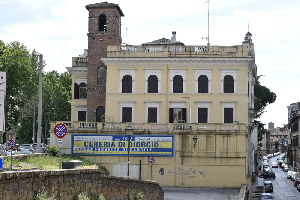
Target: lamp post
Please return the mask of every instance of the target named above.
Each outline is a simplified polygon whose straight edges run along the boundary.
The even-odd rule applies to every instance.
[[[196,135],[193,137],[193,141],[194,147],[195,149],[196,144],[198,139]]]
[[[129,125],[125,127],[125,134],[127,135],[128,147],[127,145],[128,149],[128,162],[127,175],[129,178],[130,164],[130,158],[129,160],[130,154],[130,144],[131,136],[133,133],[133,127]]]

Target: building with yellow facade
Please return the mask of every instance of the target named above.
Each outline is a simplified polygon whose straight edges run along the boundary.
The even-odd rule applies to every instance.
[[[165,38],[135,46],[121,43],[121,17],[125,15],[117,4],[104,2],[85,6],[89,12],[88,50],[81,56],[72,58],[72,67],[67,68],[72,75],[72,114],[70,122],[63,122],[68,128],[68,134],[62,139],[62,149],[64,153],[79,155],[106,167],[112,176],[126,176],[143,180],[154,180],[164,186],[195,187],[240,187],[244,184],[249,184],[254,168],[252,164],[254,150],[252,141],[254,109],[254,87],[257,69],[255,62],[254,47],[251,37],[251,33],[247,33],[241,45],[227,46],[188,46],[176,41],[176,31],[172,32],[171,40]],[[58,140],[53,133],[50,139],[51,145],[59,145]],[[53,128],[57,122],[52,122]]]

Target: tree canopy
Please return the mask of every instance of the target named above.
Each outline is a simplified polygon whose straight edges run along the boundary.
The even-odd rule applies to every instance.
[[[39,54],[35,50],[31,51],[27,50],[26,46],[15,41],[9,44],[6,44],[0,40],[0,71],[6,71],[6,106],[5,110],[6,122],[6,131],[13,130],[17,133],[18,141],[20,143],[30,143],[34,134],[36,134],[37,128],[37,115],[38,107],[39,85]],[[50,72],[43,72],[42,80],[43,86],[42,138],[42,142],[46,142],[46,138],[49,137],[50,121],[62,120],[69,120],[71,112],[71,77],[67,72],[60,74],[54,70]]]

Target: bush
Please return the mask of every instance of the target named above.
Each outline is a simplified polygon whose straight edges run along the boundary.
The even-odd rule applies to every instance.
[[[48,153],[52,156],[57,156],[59,153],[59,148],[56,146],[46,146],[46,152]]]

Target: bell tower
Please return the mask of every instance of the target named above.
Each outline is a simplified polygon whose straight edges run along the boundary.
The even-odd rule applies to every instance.
[[[107,57],[107,46],[112,45],[121,45],[122,40],[121,35],[121,19],[124,15],[118,4],[111,3],[105,2],[99,3],[86,5],[86,9],[89,11],[88,26],[88,50],[87,85],[87,121],[91,122],[100,121],[102,120],[101,116],[105,114],[105,103],[106,81],[106,68],[102,62],[100,58]]]

